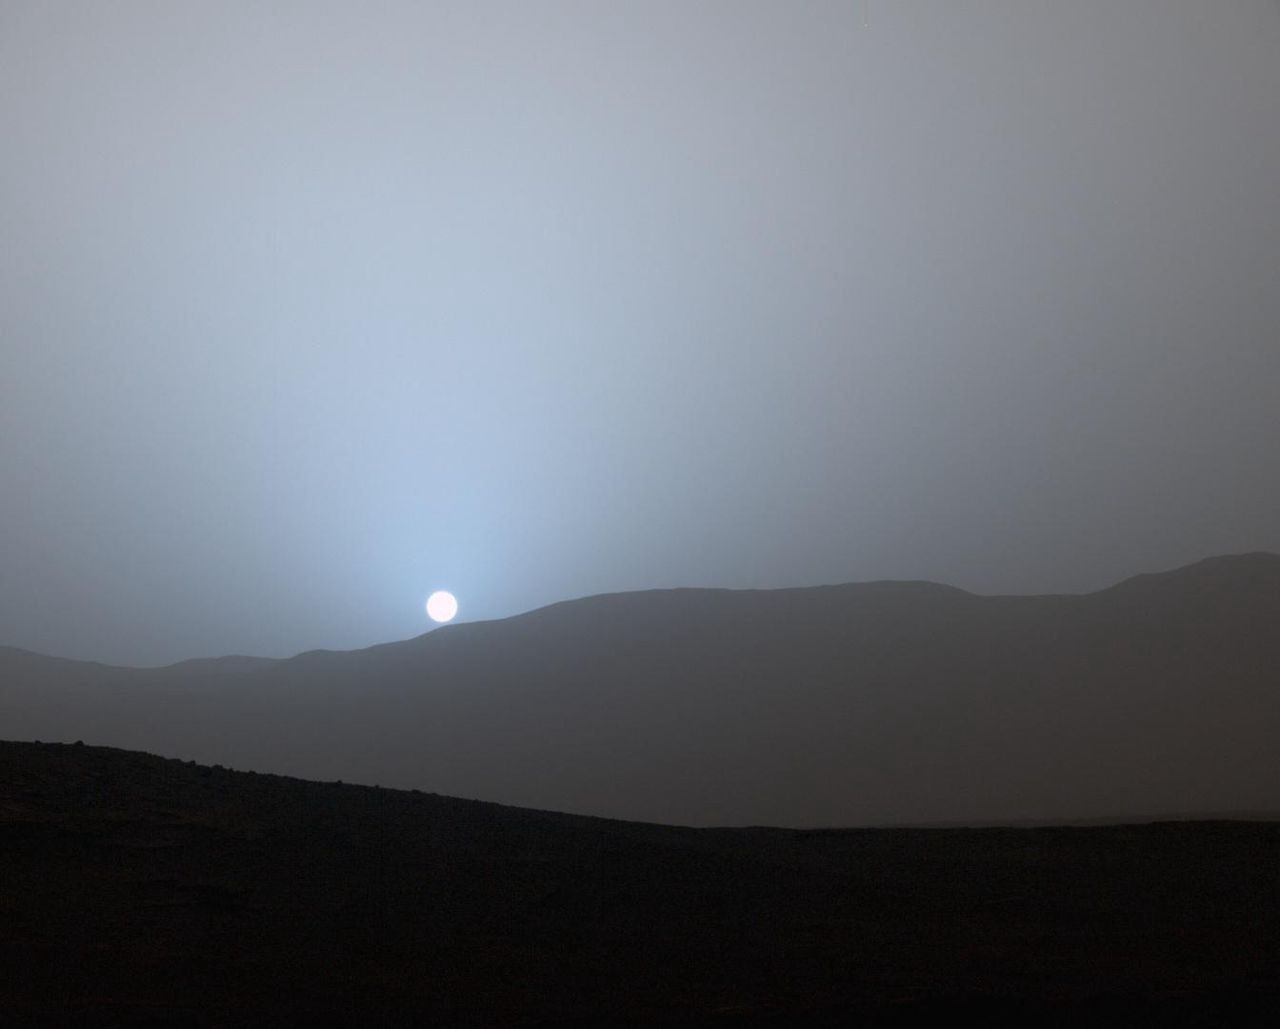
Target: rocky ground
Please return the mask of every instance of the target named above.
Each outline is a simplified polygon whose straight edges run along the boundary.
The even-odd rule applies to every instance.
[[[1067,828],[788,830],[696,830],[559,815],[425,794],[244,773],[85,745],[4,743],[0,745],[0,1023],[16,1025],[308,1025],[335,1021],[366,1025],[815,1025],[933,1023],[968,1015],[1024,1024],[1272,1024],[1280,1003],[1280,823],[1190,822]]]

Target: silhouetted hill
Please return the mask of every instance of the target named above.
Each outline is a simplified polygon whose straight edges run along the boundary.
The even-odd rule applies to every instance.
[[[410,640],[352,652],[315,651],[289,660],[193,662],[162,669],[124,670],[7,651],[0,654],[0,722],[11,737],[112,744],[264,771],[423,789],[533,807],[676,823],[802,826],[1081,819],[1280,810],[1280,556],[1258,554],[1211,559],[1173,572],[1140,576],[1094,594],[1024,597],[975,595],[931,583],[887,582],[769,591],[676,590],[607,595],[558,604],[505,620],[448,626]]]
[[[758,1026],[890,1024],[969,1016],[991,1025],[1267,1024],[1280,998],[1274,970],[1280,966],[1280,825],[1267,823],[1163,823],[1100,828],[831,830],[685,829],[546,813],[430,795],[241,773],[98,747],[0,742],[0,1023],[18,1025],[681,1025]]]

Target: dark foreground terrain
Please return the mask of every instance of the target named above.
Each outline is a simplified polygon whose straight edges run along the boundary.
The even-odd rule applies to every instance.
[[[321,1023],[479,1025],[785,1025],[892,1024],[976,1015],[1027,1024],[1269,1024],[1280,1009],[1280,823],[1194,822],[1071,828],[792,830],[681,829],[553,814],[423,794],[255,775],[91,746],[3,742],[0,748],[0,1020],[8,1024],[212,1025]]]

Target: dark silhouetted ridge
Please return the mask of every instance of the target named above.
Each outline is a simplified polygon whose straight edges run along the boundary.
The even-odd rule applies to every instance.
[[[14,1025],[261,1025],[342,1024],[486,1026],[579,1025],[763,1026],[936,1023],[959,1017],[994,1025],[1262,1024],[1278,1003],[1280,824],[1215,822],[1027,829],[697,830],[560,815],[432,795],[251,774],[92,746],[0,743],[0,961],[0,1019]]]

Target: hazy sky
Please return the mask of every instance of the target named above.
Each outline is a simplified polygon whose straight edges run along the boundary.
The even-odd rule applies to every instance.
[[[1280,8],[1275,0],[887,0],[823,2],[81,2],[0,0],[0,643],[113,662],[156,663],[195,655],[354,647],[424,631],[423,599],[438,586],[457,592],[466,618],[495,617],[579,594],[674,585],[775,586],[876,578],[931,578],[983,592],[1075,591],[1220,552],[1280,548]]]

